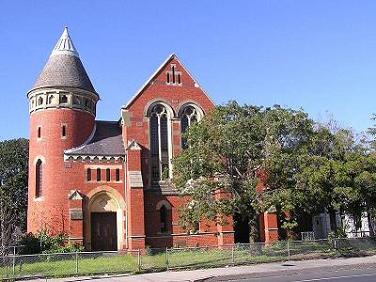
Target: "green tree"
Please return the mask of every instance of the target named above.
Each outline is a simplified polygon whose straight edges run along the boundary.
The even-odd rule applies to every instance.
[[[301,164],[304,160],[303,156],[306,154],[313,132],[313,121],[309,119],[307,114],[301,110],[284,109],[279,107],[265,111],[264,126],[266,130],[264,149],[265,153],[263,165],[263,169],[266,175],[264,182],[266,188],[262,195],[264,206],[264,210],[274,207],[278,217],[285,232],[279,234],[282,238],[293,235],[292,231],[297,227],[299,214],[297,212],[303,204],[310,200],[309,195],[300,189],[296,189],[298,182],[297,175],[300,171]]]
[[[1,191],[0,195],[2,204],[7,211],[6,213],[14,218],[13,223],[20,231],[26,231],[27,194],[28,168],[28,140],[24,139],[13,139],[13,140],[0,141],[0,184]]]
[[[280,215],[287,211],[292,214],[297,197],[293,194],[291,188],[295,187],[294,176],[296,172],[298,158],[302,151],[306,148],[313,130],[313,123],[303,111],[297,111],[276,106],[272,108],[265,108],[245,105],[241,106],[234,101],[226,105],[217,107],[212,113],[199,123],[191,127],[186,136],[189,146],[174,161],[174,182],[183,194],[191,195],[191,201],[181,210],[181,222],[187,229],[192,222],[204,218],[220,221],[222,215],[240,215],[248,219],[252,237],[257,239],[257,216],[262,212],[275,206]],[[231,199],[221,200],[216,199],[212,194],[219,189],[228,192],[232,195]],[[261,194],[259,186],[263,180],[267,189]],[[286,219],[285,226],[293,226],[295,222]]]
[[[376,125],[375,123],[372,127],[368,128],[368,132],[372,137],[373,138],[370,142],[373,149],[375,150],[376,148]],[[376,120],[376,114],[373,114],[371,118],[371,120],[375,122]]]
[[[286,109],[277,105],[269,108],[244,105],[240,106],[235,102],[231,102],[226,105],[218,107],[202,121],[192,126],[185,135],[189,146],[174,161],[174,183],[183,195],[190,195],[190,200],[182,209],[180,215],[181,225],[190,230],[196,221],[205,218],[220,222],[224,215],[240,215],[248,219],[252,237],[257,238],[257,218],[260,213],[271,209],[275,210],[286,233],[281,235],[293,235],[294,231],[298,231],[298,219],[305,214],[312,215],[326,211],[332,216],[332,230],[336,229],[334,217],[336,211],[345,212],[353,216],[356,222],[360,222],[361,215],[366,211],[374,218],[376,193],[375,184],[375,155],[370,153],[369,148],[356,140],[352,131],[329,125],[316,124],[303,110]],[[232,197],[228,199],[217,199],[214,195],[219,189],[230,193]]]
[[[187,229],[192,229],[194,224],[202,218],[210,219],[220,223],[224,221],[222,215],[230,215],[237,214],[248,220],[255,226],[257,213],[257,204],[256,187],[258,179],[257,172],[261,166],[263,137],[262,130],[262,108],[250,106],[240,106],[235,102],[231,102],[227,105],[218,107],[202,121],[192,126],[185,135],[189,146],[174,161],[174,182],[177,188],[185,195],[190,195],[191,199],[181,211],[180,223]],[[231,193],[232,197],[228,199],[215,199],[214,192],[220,190]]]

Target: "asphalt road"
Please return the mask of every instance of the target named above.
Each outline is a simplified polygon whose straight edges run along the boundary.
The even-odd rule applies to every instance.
[[[249,274],[226,276],[211,278],[205,280],[205,282],[230,281],[233,282],[237,281],[242,282],[248,281],[255,282],[317,282],[347,282],[351,281],[362,282],[376,282],[376,263],[374,264],[367,264],[347,266],[323,267],[300,270],[287,270],[271,273]]]

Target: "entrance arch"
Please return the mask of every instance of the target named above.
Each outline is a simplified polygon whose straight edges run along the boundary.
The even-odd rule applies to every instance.
[[[88,250],[119,250],[123,248],[124,228],[124,217],[125,203],[121,194],[114,189],[108,186],[101,186],[91,191],[88,195],[88,200],[85,211],[85,245]]]

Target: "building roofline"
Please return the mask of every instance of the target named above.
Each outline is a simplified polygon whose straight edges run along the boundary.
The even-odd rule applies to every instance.
[[[26,95],[28,98],[28,96],[31,92],[38,91],[42,89],[46,89],[61,90],[78,90],[82,91],[87,92],[94,95],[95,96],[97,96],[98,100],[102,100],[100,99],[100,95],[95,91],[93,92],[81,87],[71,86],[38,86],[40,87],[32,88],[27,91]]]
[[[122,106],[122,109],[126,109],[133,104],[133,103],[142,93],[150,83],[160,72],[167,64],[169,61],[175,58],[179,63],[182,67],[193,80],[195,84],[199,88],[202,90],[205,95],[213,105],[215,105],[214,103],[207,93],[201,86],[198,81],[195,77],[184,65],[175,53],[173,53],[167,57],[164,61],[156,70],[136,92],[126,104]]]

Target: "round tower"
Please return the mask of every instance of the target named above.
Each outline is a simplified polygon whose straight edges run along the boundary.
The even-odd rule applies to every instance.
[[[64,150],[81,146],[91,135],[95,129],[96,104],[99,98],[87,74],[66,28],[65,29],[49,57],[47,62],[32,88],[27,94],[29,102],[30,124],[28,206],[28,215],[27,230],[34,233],[46,229],[54,234],[66,231],[65,221],[68,215],[67,208],[67,192],[65,184],[67,178],[64,172],[67,166],[64,162]]]

